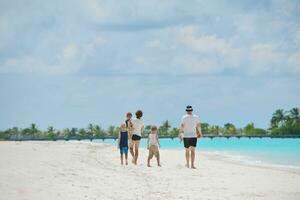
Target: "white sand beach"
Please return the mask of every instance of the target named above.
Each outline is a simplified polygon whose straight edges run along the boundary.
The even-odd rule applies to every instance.
[[[161,150],[161,168],[156,167],[154,158],[151,163],[153,167],[149,168],[146,165],[147,150],[141,149],[139,163],[136,167],[130,163],[128,166],[120,166],[118,149],[109,145],[84,142],[6,142],[0,142],[0,200],[75,200],[112,199],[121,200],[126,199],[130,200],[135,199],[151,200],[164,199],[209,199],[213,200],[222,199],[252,200],[256,199],[285,200],[300,200],[300,173],[296,171],[291,171],[265,167],[251,166],[227,160],[222,157],[207,153],[198,153],[196,159],[197,170],[184,168],[184,152],[177,150]]]

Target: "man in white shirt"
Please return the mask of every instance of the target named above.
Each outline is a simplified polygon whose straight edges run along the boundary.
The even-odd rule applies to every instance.
[[[201,126],[199,117],[195,115],[192,114],[193,110],[192,106],[187,106],[186,109],[187,114],[182,117],[181,123],[180,134],[179,136],[182,141],[183,138],[185,150],[186,163],[186,167],[190,168],[190,157],[191,159],[191,169],[195,169],[194,163],[195,157],[195,150],[197,143],[197,130],[201,135]]]

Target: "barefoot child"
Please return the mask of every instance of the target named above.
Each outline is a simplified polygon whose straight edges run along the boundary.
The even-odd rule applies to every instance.
[[[157,128],[156,126],[152,126],[151,129],[151,133],[149,135],[147,145],[148,143],[148,148],[149,152],[147,166],[150,167],[150,161],[152,158],[154,154],[157,160],[157,164],[160,168],[160,156],[158,147],[160,146],[157,130]]]
[[[134,153],[133,149],[132,134],[133,125],[132,124],[132,113],[128,112],[126,115],[126,121],[125,121],[127,129],[128,129],[129,143],[129,150],[132,157],[132,163],[134,160]]]
[[[128,165],[128,131],[126,125],[127,124],[121,124],[120,131],[118,139],[118,147],[120,150],[120,155],[121,163],[123,166],[123,156],[125,153],[125,164]]]

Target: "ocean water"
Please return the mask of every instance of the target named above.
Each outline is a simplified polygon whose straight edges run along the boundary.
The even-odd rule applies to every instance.
[[[270,165],[280,167],[291,168],[295,168],[300,169],[300,138],[295,139],[263,138],[239,138],[216,138],[212,139],[208,138],[202,138],[198,139],[197,146],[197,150],[201,152],[201,151],[210,152],[222,155],[230,159],[237,160],[251,164],[260,165]],[[183,149],[183,145],[178,138],[173,139],[160,139],[161,149]],[[117,144],[116,140],[111,139],[103,140],[96,140],[93,142],[107,143],[113,145]],[[145,148],[147,141],[146,139],[141,139],[141,147]]]

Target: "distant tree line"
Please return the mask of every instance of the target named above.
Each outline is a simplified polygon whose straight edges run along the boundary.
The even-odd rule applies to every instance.
[[[203,135],[241,135],[250,136],[279,135],[300,135],[300,117],[298,108],[292,108],[290,111],[284,111],[283,109],[279,109],[274,112],[270,121],[270,126],[268,129],[264,129],[255,127],[254,123],[250,123],[242,128],[237,128],[233,123],[227,123],[223,126],[213,125],[206,123],[201,124]],[[114,126],[110,126],[105,130],[99,125],[90,124],[85,128],[67,128],[62,130],[58,130],[51,126],[46,130],[39,130],[34,122],[27,128],[22,129],[17,127],[10,128],[0,132],[0,139],[3,140],[10,139],[14,140],[23,139],[48,139],[52,140],[59,139],[77,139],[100,138],[111,137],[116,138],[120,130],[119,127]],[[159,135],[162,136],[177,137],[179,133],[179,127],[172,127],[171,123],[166,119],[159,127]],[[146,136],[151,131],[151,125],[146,125],[144,132]]]

